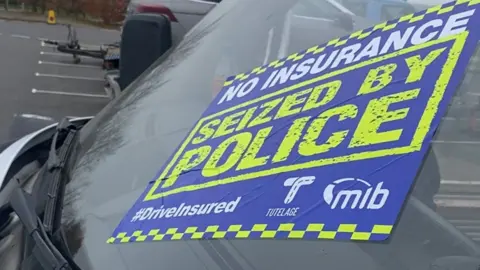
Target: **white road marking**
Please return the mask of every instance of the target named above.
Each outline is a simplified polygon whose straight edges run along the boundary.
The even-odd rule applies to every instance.
[[[19,116],[23,118],[35,119],[47,121],[52,121],[55,120],[51,117],[39,115],[33,114],[20,114]]]
[[[120,30],[116,29],[101,29],[101,31],[110,32],[120,32]]]
[[[480,181],[470,180],[450,180],[442,179],[441,182],[442,185],[467,185],[476,186],[480,186]]]
[[[72,55],[70,54],[61,53],[51,52],[47,52],[41,51],[40,54],[43,55],[59,56],[62,57],[72,57]],[[81,58],[87,59],[89,57],[83,56],[77,56]]]
[[[30,36],[22,35],[15,34],[11,34],[11,37],[25,39],[30,39]]]
[[[456,118],[450,117],[444,117],[441,119],[445,120],[450,121],[456,120]]]
[[[438,195],[434,200],[438,207],[448,207],[469,208],[480,208],[480,200],[476,199],[464,198],[449,198],[449,196],[443,195]]]
[[[63,79],[71,79],[80,80],[99,81],[104,81],[104,79],[102,78],[87,77],[73,76],[62,75],[52,74],[48,74],[38,73],[39,72],[35,73],[35,76],[40,77],[47,77]]]
[[[432,140],[433,143],[440,144],[462,144],[479,145],[480,143],[480,141],[456,141],[438,140]]]
[[[32,89],[32,93],[35,94],[53,94],[57,95],[74,96],[86,97],[99,98],[108,98],[108,96],[106,95],[92,94],[73,92],[68,92],[56,91],[42,90],[36,89]]]
[[[73,64],[62,63],[56,62],[42,61],[38,61],[38,64],[51,65],[63,66],[70,67],[86,68],[101,69],[101,67],[92,65]]]

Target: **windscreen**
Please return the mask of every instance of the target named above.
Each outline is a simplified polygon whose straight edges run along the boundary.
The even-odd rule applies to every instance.
[[[480,238],[479,201],[479,98],[476,51],[479,35],[469,31],[479,20],[474,2],[458,1],[414,15],[410,14],[379,25],[335,9],[330,3],[315,0],[233,1],[222,1],[167,57],[162,58],[127,89],[125,94],[99,117],[95,134],[105,134],[79,160],[69,191],[81,190],[83,202],[70,202],[82,218],[85,237],[82,244],[94,270],[107,264],[113,269],[326,269],[430,269],[431,264],[453,256],[477,256]]]

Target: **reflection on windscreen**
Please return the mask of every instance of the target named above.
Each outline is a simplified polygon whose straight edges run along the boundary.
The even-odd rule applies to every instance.
[[[367,3],[368,2],[362,1],[358,1],[352,0],[354,1],[345,0],[340,2],[351,11],[358,16],[365,17],[366,17]]]

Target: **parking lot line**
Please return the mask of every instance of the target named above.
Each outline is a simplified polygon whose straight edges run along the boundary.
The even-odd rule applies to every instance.
[[[40,77],[47,77],[65,79],[71,79],[80,80],[99,81],[103,81],[106,79],[102,78],[87,77],[73,76],[62,75],[52,74],[48,74],[38,73],[39,72],[35,73],[35,76]]]
[[[452,180],[442,179],[441,182],[442,185],[467,185],[476,186],[480,186],[480,181],[473,180]]]
[[[55,91],[46,90],[32,89],[32,93],[35,94],[52,94],[56,95],[75,96],[85,97],[100,98],[110,98],[106,95],[92,94],[73,92],[69,92]]]
[[[19,115],[17,115],[23,118],[34,119],[47,121],[51,121],[55,120],[51,117],[45,116],[34,114],[28,114],[24,113]]]
[[[101,69],[101,67],[99,66],[90,65],[76,64],[69,64],[57,62],[42,61],[38,61],[38,64],[50,65],[63,66],[70,67],[87,68],[97,69]]]
[[[433,143],[442,144],[467,144],[476,145],[480,144],[480,141],[455,141],[439,140],[432,140]]]
[[[15,34],[11,34],[11,37],[19,38],[24,39],[30,39],[30,36],[22,35]]]
[[[72,57],[72,55],[70,54],[61,53],[51,52],[47,52],[41,51],[40,54],[43,55],[59,56],[62,57]],[[86,59],[90,57],[82,56],[78,56],[79,58],[83,58]]]

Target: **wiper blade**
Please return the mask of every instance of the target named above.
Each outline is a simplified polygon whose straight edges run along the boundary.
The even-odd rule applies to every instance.
[[[57,126],[57,131],[53,137],[47,162],[47,170],[40,181],[47,183],[49,185],[47,201],[44,210],[43,224],[47,233],[51,235],[54,228],[54,223],[57,219],[57,215],[61,215],[61,211],[57,211],[62,196],[60,196],[64,189],[65,181],[62,181],[62,174],[65,163],[71,149],[77,131],[75,126],[68,121],[68,119],[63,119]],[[57,156],[57,145],[60,136],[65,134],[65,138]]]
[[[29,194],[26,193],[16,180],[10,182],[16,186],[12,192],[10,199],[10,206],[17,215],[24,226],[24,228],[28,234],[32,239],[34,243],[34,247],[32,251],[33,254],[44,269],[61,270],[70,270],[72,269],[67,261],[54,245],[48,236],[39,217],[35,213],[34,207]]]
[[[18,217],[33,244],[32,254],[35,260],[31,257],[26,258],[23,263],[22,269],[37,269],[39,263],[44,269],[61,270],[78,270],[79,268],[71,259],[67,253],[65,256],[53,242],[53,238],[48,234],[46,229],[40,218],[37,214],[36,203],[31,195],[25,191],[22,186],[23,181],[20,179],[11,179],[0,192],[0,211],[4,214],[15,213]],[[75,126],[68,121],[63,120],[57,127],[57,131],[52,139],[49,157],[46,165],[47,173],[57,171],[63,167],[64,160],[70,148],[71,142],[74,138],[74,134]],[[59,155],[56,154],[57,142],[60,141],[60,135],[63,139],[63,143],[59,150]],[[46,220],[44,215],[44,221]]]

